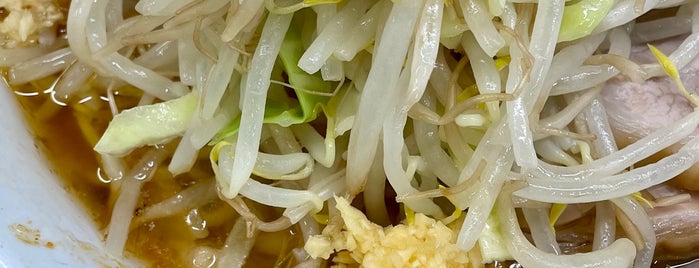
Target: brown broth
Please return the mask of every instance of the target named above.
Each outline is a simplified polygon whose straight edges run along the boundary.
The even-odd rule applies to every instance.
[[[34,132],[36,143],[41,149],[51,165],[51,169],[62,181],[66,190],[78,199],[95,221],[100,229],[108,225],[109,215],[105,212],[110,210],[108,206],[109,185],[100,182],[96,176],[98,164],[91,145],[87,142],[78,126],[77,122],[71,109],[46,102],[51,100],[45,93],[40,95],[27,97],[16,95],[25,116],[26,121]],[[16,89],[20,92],[35,92],[30,86]]]
[[[95,98],[82,104],[72,100],[67,106],[60,106],[52,101],[49,94],[39,93],[50,85],[48,79],[15,88],[16,95],[26,119],[36,138],[36,144],[43,152],[51,166],[51,170],[61,179],[65,189],[75,197],[93,219],[100,230],[104,230],[109,223],[114,196],[109,184],[101,181],[98,176],[99,165],[97,155],[92,149],[96,140],[106,127],[111,116],[105,102]],[[132,227],[126,246],[127,255],[131,255],[146,262],[149,267],[190,267],[192,251],[195,247],[204,246],[216,249],[223,247],[227,235],[237,218],[236,212],[223,201],[217,200],[198,208],[199,214],[207,223],[208,237],[199,239],[194,236],[185,221],[186,213],[179,214],[151,221]],[[169,198],[191,185],[213,179],[213,173],[207,160],[196,163],[194,172],[173,177],[167,170],[167,165],[163,164],[152,179],[144,185],[135,215],[143,208]],[[277,265],[283,257],[288,257],[292,248],[299,246],[301,242],[297,228],[274,233],[259,233],[246,267],[271,267]],[[79,120],[86,120],[94,128],[91,132],[81,129]],[[137,99],[122,96],[121,102],[132,106]],[[279,215],[280,211],[264,211],[265,216],[273,217]],[[286,258],[282,263],[285,268],[293,263],[293,258]],[[95,107],[99,107],[98,112],[88,112]],[[77,119],[90,113],[87,119]]]

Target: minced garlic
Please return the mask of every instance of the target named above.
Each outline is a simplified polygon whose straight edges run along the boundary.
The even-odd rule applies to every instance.
[[[12,48],[36,42],[40,31],[54,27],[58,21],[64,18],[60,8],[54,0],[0,0],[0,8],[3,12],[4,18],[0,24],[0,46],[4,48]]]
[[[469,261],[466,251],[459,250],[454,243],[455,235],[452,230],[440,222],[420,213],[415,214],[414,222],[410,224],[399,224],[395,226],[382,227],[369,221],[363,213],[350,205],[346,198],[336,197],[337,204],[336,208],[340,211],[343,223],[341,229],[330,225],[324,229],[322,235],[312,236],[304,247],[311,257],[329,259],[331,254],[337,252],[342,258],[333,258],[334,262],[339,266],[358,264],[365,267],[466,267]],[[351,257],[350,261],[345,257],[348,252]]]

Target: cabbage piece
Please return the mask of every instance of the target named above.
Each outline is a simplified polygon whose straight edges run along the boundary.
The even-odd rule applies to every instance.
[[[575,40],[589,35],[600,23],[604,19],[614,3],[614,0],[581,0],[565,6],[558,38],[559,42]]]
[[[507,248],[506,243],[500,231],[500,223],[497,214],[497,206],[491,212],[487,219],[486,224],[478,238],[478,244],[484,263],[490,263],[497,261],[514,260]]]
[[[93,149],[101,154],[119,155],[123,155],[135,148],[145,145],[151,145],[161,143],[166,140],[182,134],[185,130],[196,108],[198,100],[198,96],[194,93],[190,93],[186,95],[169,101],[148,105],[140,106],[125,110],[115,116],[109,124],[108,128]]]
[[[331,98],[327,95],[333,92],[332,82],[324,81],[319,74],[309,74],[300,69],[297,64],[305,51],[302,41],[302,29],[304,29],[304,18],[309,16],[296,16],[291,25],[293,25],[287,33],[282,45],[279,55],[284,71],[288,77],[289,83],[293,88],[298,100],[299,106],[287,111],[286,116],[290,117],[288,121],[291,124],[298,124],[308,122],[315,119],[325,104]],[[281,121],[280,115],[275,117],[273,113],[265,117],[267,123],[273,123],[269,121]],[[321,94],[315,94],[311,92],[317,92]],[[281,124],[285,126],[288,124]]]
[[[291,125],[305,123],[314,120],[320,112],[325,109],[327,103],[333,91],[333,83],[323,80],[320,74],[309,74],[300,69],[297,64],[303,54],[305,49],[302,43],[302,30],[306,28],[303,24],[306,21],[314,21],[305,19],[309,15],[299,12],[292,21],[292,25],[287,32],[283,41],[279,54],[282,65],[281,66],[284,72],[288,77],[289,84],[293,87],[296,99],[286,96],[275,96],[272,98],[268,97],[265,108],[264,123],[274,123],[286,127]],[[214,144],[237,133],[240,122],[239,117],[222,131],[212,140],[211,144]],[[269,94],[275,94],[271,89]]]

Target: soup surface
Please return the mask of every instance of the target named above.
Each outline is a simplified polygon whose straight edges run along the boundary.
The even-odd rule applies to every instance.
[[[104,230],[108,226],[115,197],[108,181],[104,181],[105,175],[101,172],[99,163],[93,148],[98,138],[99,133],[103,132],[109,122],[109,111],[101,108],[96,111],[94,106],[101,107],[105,104],[100,99],[69,103],[67,107],[54,102],[49,94],[42,93],[46,85],[38,81],[28,85],[14,88],[18,101],[23,109],[25,118],[33,130],[39,145],[52,165],[52,169],[63,181],[66,190],[75,196],[86,209],[94,220],[98,229]],[[145,261],[149,267],[192,267],[191,262],[197,259],[193,250],[222,247],[236,219],[236,212],[223,201],[216,199],[196,209],[199,219],[199,223],[189,223],[191,211],[170,215],[160,219],[139,222],[132,227],[126,246],[127,254]],[[190,173],[174,176],[164,168],[160,168],[149,182],[145,183],[134,215],[139,216],[143,208],[177,195],[181,190],[199,183],[211,183],[213,174],[207,161],[200,161]],[[287,230],[260,234],[245,267],[293,267],[294,261],[290,254],[292,249],[301,243],[297,228]],[[279,212],[262,209],[261,214],[267,214],[270,218]],[[205,227],[207,234],[203,237],[195,230]],[[204,263],[196,267],[207,267]],[[204,259],[199,262],[214,261]],[[129,103],[127,99],[121,103]]]

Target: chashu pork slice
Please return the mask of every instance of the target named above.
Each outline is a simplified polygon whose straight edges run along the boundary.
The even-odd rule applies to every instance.
[[[636,83],[620,78],[607,83],[601,94],[617,143],[621,148],[643,137],[656,130],[672,123],[692,112],[694,108],[690,102],[684,97],[670,77],[663,76],[649,79],[643,83]],[[699,56],[681,70],[680,74],[687,90],[693,93],[699,89]],[[699,164],[694,166],[671,181],[672,184],[684,189],[699,190]],[[657,62],[646,45],[633,47],[630,58],[638,64],[655,63]],[[666,54],[675,50],[680,44],[683,39],[672,39],[655,45]],[[657,155],[653,156],[651,160],[655,161],[669,154],[676,152],[688,138],[668,148]],[[699,131],[695,131],[692,136],[698,135]]]

